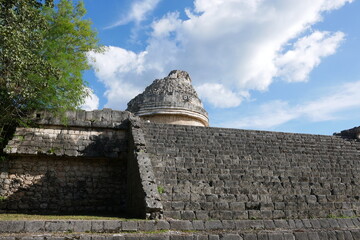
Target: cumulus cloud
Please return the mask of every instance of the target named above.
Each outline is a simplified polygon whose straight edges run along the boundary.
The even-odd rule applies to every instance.
[[[130,10],[129,10],[127,15],[124,16],[119,20],[113,24],[107,27],[107,28],[111,28],[123,25],[125,25],[131,22],[135,22],[137,24],[141,23],[151,11],[153,11],[161,0],[142,0],[140,1],[135,1],[131,6]]]
[[[88,95],[85,99],[85,101],[84,103],[80,108],[87,111],[91,111],[97,109],[98,109],[99,105],[99,99],[94,93],[92,89],[88,88],[87,89]]]
[[[109,46],[103,53],[89,52],[88,57],[90,63],[95,69],[95,74],[100,81],[104,84],[107,90],[104,94],[108,101],[105,107],[124,110],[127,102],[141,91],[143,85],[143,81],[141,73],[144,71],[144,58],[147,54],[145,51],[138,54],[118,47]]]
[[[173,31],[174,31],[181,25],[181,21],[179,19],[179,13],[177,12],[173,12],[169,13],[163,18],[159,20],[153,22],[152,27],[153,30],[152,35],[154,37],[169,37],[169,34]]]
[[[206,83],[199,86],[197,86],[196,90],[203,101],[206,101],[216,107],[225,108],[238,106],[241,102],[242,101],[242,97],[228,89],[226,89],[223,85],[219,84],[212,84]],[[226,96],[226,99],[223,99],[224,96]]]
[[[186,9],[187,19],[181,19],[179,12],[169,13],[151,24],[151,30],[144,50],[137,53],[120,48],[111,47],[108,52],[100,56],[96,53],[91,56],[97,60],[92,64],[99,69],[97,75],[107,88],[107,96],[118,96],[123,103],[130,94],[120,97],[121,86],[129,85],[135,93],[138,89],[142,89],[155,78],[164,77],[170,70],[181,69],[189,72],[197,89],[202,92],[204,100],[217,107],[235,107],[242,103],[242,92],[253,90],[265,91],[277,77],[290,82],[305,81],[313,68],[320,64],[322,58],[334,54],[344,38],[344,33],[338,32],[310,31],[313,24],[322,20],[322,13],[337,9],[353,0],[301,0],[281,0],[277,1],[263,0],[250,1],[238,0],[194,0],[194,5],[190,8]],[[108,98],[108,105],[114,105],[113,101],[119,101],[114,98]],[[289,49],[285,48],[290,42],[295,42]],[[214,91],[218,91],[215,98],[210,96]],[[132,19],[143,19],[133,17]]]
[[[278,74],[281,77],[290,82],[298,82],[307,80],[309,74],[313,68],[320,64],[322,58],[334,54],[339,45],[344,38],[344,33],[340,32],[335,33],[315,31],[315,32],[308,36],[299,39],[294,45],[294,49],[288,51],[284,54],[279,56],[276,60],[276,64],[278,69],[279,69]]]
[[[332,90],[327,95],[322,97],[299,105],[290,105],[289,102],[277,100],[269,102],[260,106],[258,110],[253,113],[253,115],[247,116],[237,121],[225,122],[221,124],[224,127],[248,128],[265,129],[270,129],[295,119],[305,118],[311,121],[315,122],[328,121],[337,119],[339,115],[338,113],[344,110],[356,109],[360,109],[360,99],[359,97],[360,81],[349,83]]]

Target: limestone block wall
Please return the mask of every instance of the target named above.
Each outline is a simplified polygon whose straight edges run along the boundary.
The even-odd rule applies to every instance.
[[[127,150],[127,141],[126,130],[121,129],[117,130],[111,129],[74,127],[56,126],[43,126],[39,128],[17,128],[12,140],[10,140],[4,152],[14,155],[41,155],[41,154],[57,156],[84,157],[98,157],[121,158],[125,158]]]
[[[333,136],[312,135],[242,130],[214,128],[208,128],[146,123],[143,130],[147,144],[148,153],[151,158],[156,179],[160,190],[165,216],[178,219],[257,219],[302,218],[341,216],[352,216],[360,214],[360,142],[353,140],[348,140]]]
[[[129,215],[139,218],[154,219],[159,219],[163,218],[163,208],[159,194],[155,176],[152,166],[152,162],[147,153],[147,148],[142,128],[141,122],[139,118],[132,118],[129,125],[129,134],[130,136],[128,158],[128,169],[127,200],[128,200],[127,209],[129,211]]]
[[[130,113],[106,109],[101,111],[81,111],[67,112],[67,122],[65,123],[60,119],[46,113],[35,113],[34,117],[39,126],[31,128],[17,128],[13,138],[4,149],[9,155],[9,159],[0,163],[0,212],[64,213],[122,213],[126,210],[127,188],[127,164],[128,140],[127,121]]]
[[[18,156],[1,163],[0,184],[0,194],[4,199],[0,202],[0,212],[44,213],[119,213],[124,212],[126,204],[126,162],[119,159],[110,158],[104,159],[92,159],[68,157],[38,156]]]

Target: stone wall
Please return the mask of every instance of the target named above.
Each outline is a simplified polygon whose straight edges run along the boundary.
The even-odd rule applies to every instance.
[[[0,188],[0,193],[3,199],[0,203],[0,212],[45,213],[88,213],[105,213],[120,214],[125,211],[126,191],[126,162],[120,159],[91,159],[67,157],[37,156],[18,156],[1,163]]]
[[[105,110],[89,112],[80,111],[68,113],[69,121],[67,125],[62,124],[59,120],[40,115],[38,128],[18,128],[5,150],[10,156],[9,160],[0,163],[0,210],[8,212],[41,212],[45,213],[86,212],[103,212],[112,213],[121,212],[125,209],[133,216],[147,218],[160,218],[164,216],[176,219],[203,220],[218,219],[227,220],[250,219],[298,219],[343,216],[360,216],[360,177],[358,173],[360,169],[360,142],[355,138],[229,129],[147,123],[127,112]]]
[[[360,215],[360,178],[359,174],[360,166],[360,142],[352,140],[347,140],[334,136],[310,135],[229,129],[168,125],[147,123],[143,129],[146,138],[148,151],[151,158],[161,195],[165,216],[178,219],[264,219],[351,216]]]
[[[163,209],[156,182],[156,180],[151,161],[147,153],[147,148],[143,132],[141,126],[141,122],[139,118],[132,118],[129,125],[129,133],[131,140],[129,141],[128,164],[128,190],[127,194],[128,200],[127,209],[132,216],[140,218],[153,219],[159,219],[163,217]]]
[[[17,128],[12,140],[10,140],[4,152],[14,155],[48,155],[59,156],[82,157],[92,157],[125,158],[127,150],[127,141],[126,130],[94,128],[71,127],[63,126],[42,126],[39,128]]]
[[[9,142],[5,150],[9,155],[9,159],[0,164],[0,211],[5,212],[59,213],[102,213],[121,214],[126,210],[127,186],[128,120],[130,113],[104,109],[106,110],[89,112],[83,111],[66,112],[66,122],[45,112],[33,114],[38,127],[28,128],[17,128],[13,138]]]

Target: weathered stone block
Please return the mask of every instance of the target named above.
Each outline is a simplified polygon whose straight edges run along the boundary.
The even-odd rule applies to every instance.
[[[122,231],[133,232],[134,232],[138,231],[138,225],[136,221],[126,221],[122,222]]]
[[[295,238],[297,240],[308,240],[310,239],[307,233],[305,232],[294,232]]]
[[[205,221],[205,229],[210,230],[218,230],[223,229],[223,225],[221,221],[219,220],[207,220],[209,221]]]
[[[193,226],[191,222],[187,220],[171,220],[169,221],[170,227],[171,229],[176,230],[193,230]]]
[[[257,240],[258,238],[256,233],[247,233],[246,235],[245,233],[243,239],[246,240]]]
[[[44,232],[45,228],[45,221],[25,221],[25,227],[24,231],[28,233],[37,232]],[[0,228],[1,230],[1,226]]]
[[[268,235],[268,239],[271,240],[284,240],[283,235],[282,233],[269,233]]]
[[[193,224],[193,229],[196,230],[204,230],[205,228],[204,221],[200,220],[195,220],[191,223]]]
[[[103,220],[104,228],[104,232],[118,232],[122,230],[122,221],[108,220],[104,221]]]
[[[170,229],[170,225],[168,221],[162,220],[157,220],[159,221],[155,221],[155,224],[156,230],[166,230]]]
[[[219,240],[220,239],[219,235],[212,234],[208,236],[208,239],[211,240]]]
[[[139,221],[138,224],[138,230],[141,231],[155,231],[157,228],[155,224],[157,223],[154,221]]]
[[[17,233],[24,232],[25,226],[25,221],[0,221],[0,233]]]
[[[234,234],[229,233],[225,234],[221,234],[220,237],[221,240],[242,240],[242,239],[238,234]],[[254,233],[255,237],[257,236]],[[248,239],[251,240],[253,239]],[[243,239],[245,240],[245,238]]]

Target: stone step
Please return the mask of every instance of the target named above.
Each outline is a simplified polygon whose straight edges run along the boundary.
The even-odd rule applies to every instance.
[[[263,231],[241,232],[188,232],[170,231],[162,233],[148,233],[104,234],[78,234],[74,233],[64,234],[24,234],[0,235],[0,240],[139,240],[143,239],[152,240],[263,240],[261,239],[270,240],[324,240],[333,239],[356,240],[360,239],[360,229],[346,230],[341,230],[331,229],[333,230],[321,231],[276,231],[269,232]]]
[[[123,221],[117,220],[51,220],[39,221],[41,220],[31,221],[0,221],[0,234],[6,234],[37,233],[39,234],[46,233],[123,233],[177,231],[187,232],[196,231],[216,231],[227,230],[225,231],[246,232],[255,230],[268,231],[312,231],[341,230],[355,230],[360,229],[360,218],[324,218],[320,219],[287,219],[265,220],[137,220],[127,220]]]

